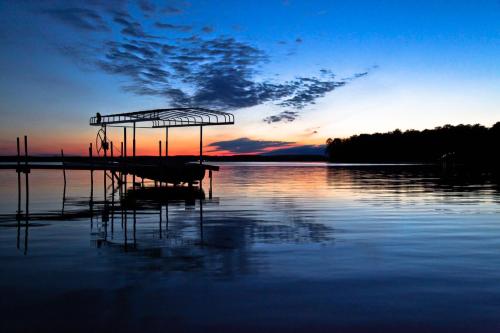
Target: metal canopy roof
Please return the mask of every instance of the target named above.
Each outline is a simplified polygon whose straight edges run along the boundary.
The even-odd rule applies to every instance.
[[[217,111],[201,108],[170,108],[166,109],[159,109],[117,114],[103,115],[98,114],[90,119],[90,126],[117,126],[121,127],[126,126],[131,123],[144,122],[149,122],[151,126],[143,126],[149,128],[183,127],[190,126],[228,125],[234,123],[234,115],[226,112]]]

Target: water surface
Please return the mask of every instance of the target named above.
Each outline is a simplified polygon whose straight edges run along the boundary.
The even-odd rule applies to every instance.
[[[126,221],[120,210],[114,213],[104,212],[103,173],[94,173],[94,204],[89,212],[90,172],[69,171],[63,212],[63,180],[61,171],[32,171],[29,177],[30,197],[29,205],[30,221],[17,221],[17,177],[14,171],[0,170],[0,332],[36,331],[67,332],[91,331],[256,332],[296,331],[387,332],[500,332],[500,193],[498,184],[487,175],[459,176],[424,166],[351,166],[297,163],[224,163],[215,175],[212,198],[208,199],[208,182],[203,183],[207,198],[193,201],[143,202],[139,208],[126,210]]]

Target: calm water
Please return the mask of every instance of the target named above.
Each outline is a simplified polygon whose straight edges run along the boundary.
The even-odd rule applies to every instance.
[[[128,209],[126,224],[119,210],[110,216],[102,211],[103,190],[102,173],[95,173],[95,198],[98,202],[89,215],[89,172],[69,171],[64,211],[67,217],[61,218],[63,184],[61,171],[33,171],[30,176],[30,226],[27,231],[22,220],[19,229],[15,217],[17,206],[17,178],[14,171],[0,171],[0,331],[74,332],[78,331],[233,332],[319,331],[360,332],[500,332],[500,192],[498,184],[485,177],[458,177],[435,172],[427,167],[326,166],[319,164],[229,164],[221,164],[221,171],[215,174],[213,198],[193,202],[144,203],[135,213]]]

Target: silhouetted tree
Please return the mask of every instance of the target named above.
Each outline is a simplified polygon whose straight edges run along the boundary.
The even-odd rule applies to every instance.
[[[365,134],[355,135],[345,139],[328,139],[326,150],[330,160],[334,162],[437,162],[443,158],[452,156],[457,163],[490,163],[499,161],[500,121],[489,128],[478,124],[474,125],[447,125],[421,131],[413,130],[402,131],[398,129],[385,133]]]

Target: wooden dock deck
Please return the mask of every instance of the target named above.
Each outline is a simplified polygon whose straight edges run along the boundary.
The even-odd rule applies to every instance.
[[[105,161],[102,159],[90,160],[89,159],[79,162],[47,162],[23,161],[20,163],[14,162],[0,163],[0,169],[10,169],[24,173],[33,170],[74,170],[105,171],[126,174],[145,179],[173,184],[178,184],[185,183],[190,184],[201,181],[205,177],[206,171],[218,171],[219,167],[214,165],[194,163],[189,162],[185,163],[168,163],[167,161],[147,162],[132,162],[119,159],[109,159]]]

